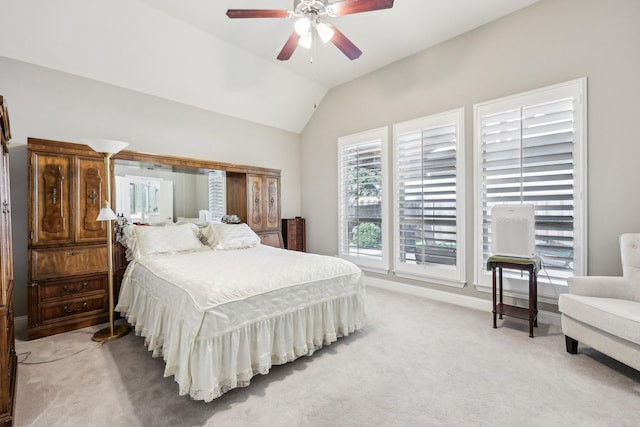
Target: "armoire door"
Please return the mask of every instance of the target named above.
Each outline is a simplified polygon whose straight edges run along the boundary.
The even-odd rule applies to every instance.
[[[265,177],[266,185],[266,206],[265,229],[274,229],[280,227],[279,198],[279,179],[275,177]]]
[[[263,202],[264,198],[263,189],[263,180],[262,176],[256,175],[248,175],[247,178],[248,191],[247,216],[247,224],[254,230],[261,230],[264,228],[263,211]]]
[[[71,194],[70,190],[71,182],[71,156],[51,155],[33,152],[30,161],[30,205],[31,246],[51,244],[62,244],[72,242],[71,219]]]
[[[104,241],[106,237],[106,226],[104,221],[96,221],[103,203],[106,199],[106,189],[104,161],[100,159],[80,157],[76,157],[76,183],[78,191],[75,193],[77,198],[76,202],[75,235],[75,241],[79,243]]]

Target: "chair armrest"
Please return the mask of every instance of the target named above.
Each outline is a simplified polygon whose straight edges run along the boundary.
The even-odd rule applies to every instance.
[[[633,290],[631,281],[627,278],[619,277],[597,276],[576,276],[568,278],[569,294],[587,296],[633,300]]]

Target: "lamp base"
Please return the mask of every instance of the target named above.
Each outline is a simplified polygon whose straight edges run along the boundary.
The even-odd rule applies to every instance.
[[[103,342],[112,340],[123,337],[130,332],[130,328],[128,324],[118,324],[113,326],[113,334],[111,334],[111,328],[109,327],[102,329],[98,331],[92,336],[92,340],[98,342]]]

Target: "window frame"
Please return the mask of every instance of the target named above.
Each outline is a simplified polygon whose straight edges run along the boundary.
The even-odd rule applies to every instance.
[[[573,275],[587,275],[588,249],[587,251],[588,237],[587,170],[588,166],[587,159],[588,140],[587,133],[587,78],[582,78],[476,104],[474,104],[474,218],[474,236],[475,240],[474,251],[474,285],[479,291],[492,292],[491,272],[487,270],[484,264],[483,241],[483,191],[482,116],[520,106],[534,105],[558,99],[563,96],[571,96],[575,99],[573,138],[573,177],[574,193],[573,197],[574,215],[574,258]],[[555,285],[544,279],[545,275],[544,269],[538,273],[538,299],[543,302],[556,303],[559,294],[567,284]],[[520,297],[528,295],[528,279],[525,275],[520,278],[504,277],[505,295]]]
[[[338,137],[338,154],[337,158],[338,170],[338,256],[354,263],[364,270],[373,272],[386,274],[389,270],[389,226],[388,203],[389,199],[388,158],[388,138],[389,130],[387,126],[349,135]],[[344,172],[342,168],[342,148],[373,141],[371,140],[380,140],[381,170],[381,187],[382,191],[381,204],[381,257],[379,260],[366,257],[352,255],[343,253],[344,229],[344,219],[342,214],[344,201],[342,194],[343,180]]]
[[[394,240],[393,251],[393,263],[395,276],[424,281],[460,288],[466,286],[466,185],[465,162],[465,122],[464,107],[455,109],[399,123],[393,125],[393,195],[394,199],[392,216],[394,225],[393,236]],[[404,133],[444,126],[454,124],[456,129],[456,266],[426,263],[418,264],[409,264],[400,260],[400,238],[399,211],[400,207],[399,180],[399,136]]]

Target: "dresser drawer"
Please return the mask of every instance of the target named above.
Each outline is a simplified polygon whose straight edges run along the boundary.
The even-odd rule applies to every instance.
[[[39,308],[41,325],[63,320],[70,318],[80,317],[104,312],[108,312],[108,299],[106,293],[105,294],[53,303],[49,304],[42,304]]]
[[[108,286],[108,277],[106,275],[99,277],[94,277],[87,279],[79,279],[70,278],[66,281],[57,281],[53,283],[38,283],[38,295],[39,303],[45,303],[61,299],[78,298],[94,293],[102,293],[106,291]]]
[[[107,247],[92,247],[56,249],[37,249],[31,250],[31,280],[35,281],[54,277],[84,274],[98,273],[107,271]]]

